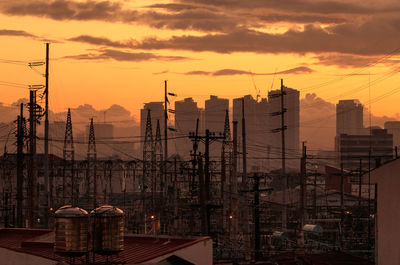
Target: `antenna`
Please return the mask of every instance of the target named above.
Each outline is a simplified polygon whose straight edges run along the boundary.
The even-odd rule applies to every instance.
[[[256,100],[258,103],[260,96],[261,98],[260,94],[260,90],[258,89],[257,89],[254,78],[252,71],[250,71],[251,76],[253,85],[256,93]]]

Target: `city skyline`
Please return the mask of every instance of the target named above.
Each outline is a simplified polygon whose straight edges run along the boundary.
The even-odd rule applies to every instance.
[[[44,41],[50,41],[50,108],[58,112],[90,102],[96,109],[104,109],[113,104],[119,104],[138,117],[143,102],[163,100],[163,81],[167,79],[172,90],[182,98],[191,97],[200,102],[210,94],[231,99],[248,94],[256,95],[260,91],[261,95],[267,95],[268,91],[279,88],[279,79],[284,78],[286,86],[300,89],[302,99],[309,91],[333,103],[342,98],[358,98],[363,102],[369,102],[368,86],[371,85],[372,111],[377,115],[395,116],[398,112],[394,104],[400,97],[397,93],[398,81],[398,56],[396,18],[398,3],[391,1],[355,1],[345,2],[338,0],[313,2],[296,0],[284,5],[266,1],[257,1],[258,10],[254,15],[248,5],[235,1],[230,9],[225,1],[197,3],[188,0],[154,1],[84,1],[70,0],[38,1],[3,1],[0,5],[0,21],[3,27],[0,31],[2,42],[0,69],[4,75],[2,80],[3,95],[2,102],[9,104],[27,95],[25,90],[10,83],[29,85],[43,83],[42,77],[27,67],[28,62],[44,61]],[[389,95],[382,100],[377,100],[381,95]],[[375,42],[383,37],[385,42]],[[97,10],[95,14],[88,10]]]

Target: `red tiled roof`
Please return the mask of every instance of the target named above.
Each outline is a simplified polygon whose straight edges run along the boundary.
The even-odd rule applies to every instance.
[[[207,239],[209,237],[195,238],[182,238],[160,237],[153,237],[137,235],[127,235],[124,239],[124,250],[117,255],[112,256],[113,261],[125,262],[127,264],[135,264],[145,262],[161,256],[192,245]],[[0,247],[37,256],[59,261],[72,262],[69,258],[54,253],[53,248],[53,243],[49,242],[34,242],[35,237],[36,238],[53,232],[49,230],[23,229],[0,229]],[[105,261],[105,257],[96,254],[96,261]],[[81,264],[80,259],[84,259],[85,257],[75,258],[75,264]]]

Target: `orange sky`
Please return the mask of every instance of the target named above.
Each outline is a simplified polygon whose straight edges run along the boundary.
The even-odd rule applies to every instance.
[[[215,1],[207,0],[201,5],[191,0],[161,1],[133,1],[24,0],[20,1],[1,1],[0,6],[0,72],[1,102],[8,104],[28,95],[28,89],[8,86],[3,82],[12,82],[20,84],[43,84],[43,78],[24,64],[12,64],[3,62],[9,60],[26,62],[44,59],[45,52],[44,39],[51,41],[50,87],[50,105],[53,111],[63,111],[67,108],[87,103],[98,109],[106,108],[113,104],[118,104],[129,110],[137,117],[143,102],[163,100],[163,80],[168,79],[171,90],[178,94],[178,100],[193,96],[202,107],[204,100],[210,94],[231,98],[247,94],[256,95],[251,73],[255,84],[264,97],[269,89],[277,89],[280,85],[278,79],[283,78],[286,85],[300,90],[302,98],[307,93],[313,93],[335,104],[339,99],[356,98],[368,105],[369,91],[369,81],[373,114],[393,116],[399,113],[400,87],[398,68],[400,38],[399,19],[399,4],[333,0],[327,1],[288,0],[284,2],[261,0],[247,1]]]

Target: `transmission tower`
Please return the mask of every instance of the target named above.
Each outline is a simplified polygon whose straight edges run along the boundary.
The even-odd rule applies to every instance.
[[[94,208],[98,207],[97,206],[97,200],[96,202],[97,193],[97,182],[96,177],[97,179],[96,171],[97,153],[96,149],[95,136],[93,121],[93,118],[91,118],[89,132],[88,146],[87,157],[87,172],[86,179],[87,183],[87,188],[86,193],[87,191],[88,207],[90,203],[92,200]]]
[[[157,120],[156,134],[154,148],[154,155],[156,170],[156,177],[154,185],[154,190],[156,191],[161,190],[165,181],[163,178],[163,155],[162,142],[161,135],[160,122],[161,121]]]
[[[141,182],[142,204],[143,213],[145,228],[145,232],[147,232],[146,225],[148,208],[146,204],[146,198],[145,200],[146,192],[147,188],[152,185],[154,174],[154,145],[152,129],[151,116],[151,112],[148,108],[145,136],[143,147],[143,173]]]
[[[63,204],[70,204],[75,205],[76,201],[75,197],[77,193],[75,188],[74,163],[74,147],[72,127],[71,114],[70,109],[68,109],[65,134],[63,152]]]

